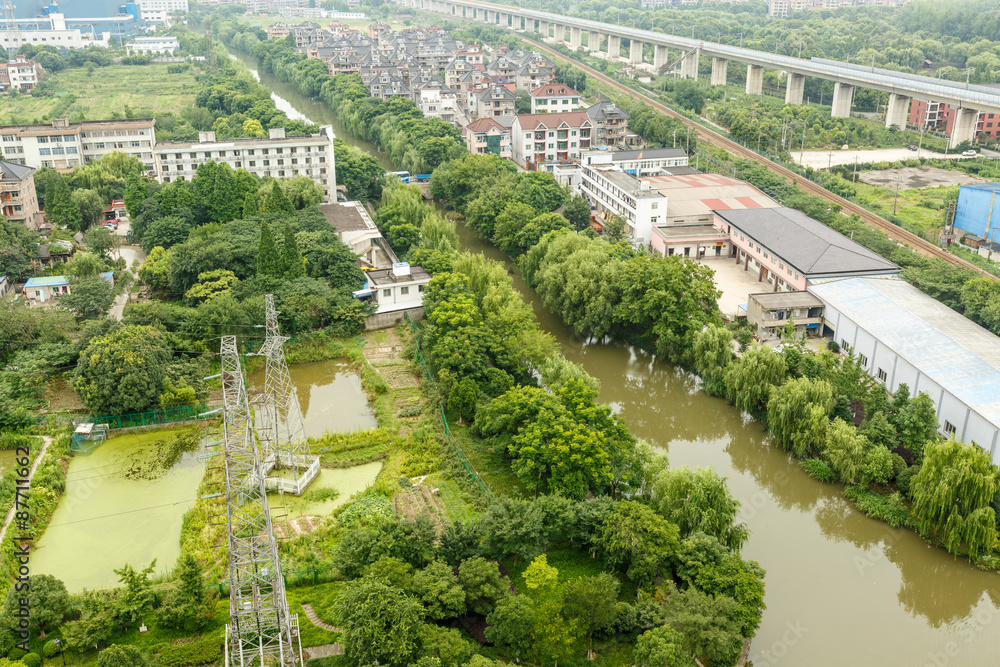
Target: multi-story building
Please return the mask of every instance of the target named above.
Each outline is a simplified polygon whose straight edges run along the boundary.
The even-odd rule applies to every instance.
[[[0,126],[0,143],[4,157],[11,162],[36,168],[47,167],[58,169],[68,169],[100,158],[114,151],[121,151],[137,157],[149,169],[153,168],[153,146],[155,142],[154,119],[133,119],[94,121],[71,123],[65,119],[53,119],[50,125]]]
[[[211,161],[225,163],[234,169],[243,169],[259,177],[288,178],[305,175],[323,189],[325,201],[335,200],[336,184],[332,127],[324,125],[316,135],[286,136],[283,128],[271,129],[266,138],[240,138],[217,140],[214,132],[200,132],[198,142],[158,142],[153,150],[156,179],[164,183],[180,179],[189,180],[195,176],[199,165]]]
[[[513,116],[494,118],[482,118],[471,123],[463,128],[462,132],[468,151],[473,154],[495,154],[507,159],[512,159],[512,144],[511,137],[513,120]]]
[[[156,10],[165,11],[169,14],[176,12],[188,13],[189,9],[189,4],[188,0],[135,0],[142,12],[149,10]]]
[[[53,13],[44,17],[29,19],[15,19],[17,31],[12,30],[5,19],[0,18],[0,47],[8,51],[16,51],[21,45],[30,44],[35,46],[50,45],[60,49],[76,49],[91,45],[108,46],[112,34],[92,27],[69,26],[63,14]]]
[[[0,160],[0,211],[8,221],[18,223],[37,228],[40,222],[39,210],[36,192],[33,179],[34,168]]]
[[[955,109],[946,103],[913,99],[911,103],[908,119],[908,123],[919,128],[937,130],[948,134],[952,131],[955,120]],[[997,138],[1000,134],[1000,114],[980,112],[977,118],[976,132],[978,138]]]
[[[15,55],[14,60],[8,63],[0,63],[0,92],[5,92],[13,88],[21,90],[31,90],[37,85],[38,79],[37,66],[35,62],[28,60],[24,55]]]
[[[551,113],[567,111],[576,111],[584,107],[582,100],[579,94],[565,84],[549,83],[530,91],[531,113]]]
[[[475,94],[476,105],[474,109],[470,107],[472,114],[481,118],[513,115],[515,111],[516,93],[508,87],[500,85],[491,85]]]
[[[527,114],[517,115],[512,126],[512,157],[515,163],[526,169],[551,171],[553,165],[578,161],[582,151],[591,149],[593,122],[585,111],[551,114]]]
[[[627,111],[612,102],[606,101],[601,101],[585,110],[594,124],[595,134],[593,143],[594,147],[605,146],[624,146],[627,129],[627,123],[630,116]]]
[[[689,159],[685,151],[680,148],[667,148],[653,149],[637,150],[596,150],[586,151],[581,154],[581,164],[585,166],[612,166],[626,173],[640,176],[649,175],[659,175],[665,170],[670,170],[670,174],[679,174],[677,168],[689,166]],[[698,173],[692,169],[692,173]]]
[[[913,0],[769,0],[768,16],[786,18],[790,13],[806,10],[828,10],[861,6],[904,6]]]
[[[162,36],[138,37],[126,45],[126,49],[131,53],[143,55],[149,55],[172,54],[179,50],[180,46],[177,37],[164,35]]]
[[[449,123],[454,123],[458,104],[456,93],[446,85],[440,77],[435,76],[430,80],[416,86],[412,92],[414,102],[426,118],[438,118]]]

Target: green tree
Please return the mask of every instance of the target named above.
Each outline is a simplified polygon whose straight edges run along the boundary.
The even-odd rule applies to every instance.
[[[607,572],[595,576],[579,577],[563,585],[563,603],[564,613],[567,618],[577,622],[587,635],[588,643],[588,658],[592,653],[592,640],[595,633],[604,633],[612,628],[618,616],[616,605],[618,599],[619,581]]]
[[[248,219],[258,214],[257,196],[255,192],[247,192],[243,202],[242,215],[242,219]]]
[[[333,606],[333,613],[342,629],[346,657],[354,665],[382,664],[401,667],[412,664],[417,651],[425,612],[420,604],[400,591],[370,579],[361,579],[347,584]]]
[[[603,225],[604,229],[603,234],[609,241],[614,242],[622,241],[626,239],[628,235],[626,222],[624,218],[615,214],[611,213],[606,215]]]
[[[149,663],[138,649],[129,645],[125,645],[115,644],[108,647],[99,653],[96,663],[96,667],[148,667]]]
[[[138,172],[133,172],[128,174],[124,196],[124,201],[129,218],[132,219],[138,214],[138,206],[146,197],[146,191],[144,179]]]
[[[178,216],[165,216],[156,220],[150,225],[142,236],[142,246],[148,254],[155,246],[168,249],[177,244],[182,243],[187,239],[191,230],[191,224],[186,220]]]
[[[642,586],[650,583],[657,577],[668,573],[670,560],[679,545],[680,530],[649,507],[636,501],[618,501],[598,530],[594,543],[603,552],[608,563],[624,569],[628,577]]]
[[[417,667],[436,665],[443,667],[461,667],[467,663],[474,653],[473,647],[469,641],[465,639],[457,629],[441,627],[433,624],[426,624],[421,627],[420,638],[420,652],[421,660],[416,663]]]
[[[256,267],[258,275],[266,275],[280,277],[283,273],[282,258],[281,260],[270,225],[266,221],[262,221],[260,228],[260,237],[256,262]]]
[[[464,613],[466,609],[466,593],[451,566],[441,561],[434,561],[429,565],[415,574],[413,580],[413,587],[414,593],[426,610],[428,618],[439,620],[456,617]]]
[[[129,563],[122,568],[113,571],[119,576],[119,582],[122,586],[116,599],[116,613],[122,625],[127,626],[140,619],[145,612],[152,609],[154,595],[149,577],[155,570],[156,558],[146,568],[140,571],[135,571]]]
[[[509,593],[509,585],[505,583],[499,571],[497,564],[480,557],[473,557],[462,562],[458,569],[458,580],[465,592],[468,608],[475,613],[486,615],[493,609],[495,605]]]
[[[93,253],[78,253],[63,265],[62,272],[65,275],[77,279],[97,279],[99,276],[107,271],[107,265],[103,262],[99,256]]]
[[[531,644],[532,631],[535,619],[535,604],[528,596],[524,595],[506,597],[499,601],[494,609],[487,617],[487,626],[485,630],[485,635],[489,641],[500,646],[506,647],[514,654],[519,656],[526,654]]]
[[[683,644],[685,652],[711,664],[734,664],[740,652],[743,638],[739,624],[732,618],[739,613],[739,606],[733,599],[723,595],[714,596],[702,592],[695,588],[689,588],[682,591],[673,591],[667,598],[664,611],[667,625],[680,633],[684,640]]]
[[[80,210],[80,223],[81,229],[88,229],[95,226],[101,225],[104,221],[103,215],[105,206],[105,200],[99,192],[89,189],[76,189],[71,194],[71,198]]]
[[[682,538],[700,532],[713,536],[729,549],[738,552],[749,537],[747,525],[736,522],[741,504],[732,497],[724,479],[719,476],[713,468],[699,468],[693,471],[686,467],[661,471],[652,485],[651,502],[662,517],[679,528]]]
[[[479,394],[479,388],[475,381],[470,378],[465,378],[453,384],[450,391],[448,401],[448,405],[450,409],[458,413],[460,424],[464,417],[468,417],[471,420],[475,418],[476,406]]]
[[[112,259],[111,255],[116,254],[121,244],[121,237],[114,233],[106,227],[100,226],[88,230],[84,235],[83,243],[90,251],[95,253],[101,257],[104,261],[109,261]]]
[[[759,414],[764,413],[773,387],[781,385],[786,375],[786,365],[783,357],[766,346],[758,346],[750,349],[737,361],[728,366],[725,376],[726,396],[738,408],[745,411]]]
[[[153,327],[129,325],[121,327],[105,335],[93,338],[80,355],[72,384],[86,407],[94,414],[118,414],[143,411],[157,404],[171,355],[164,335]]]
[[[706,391],[713,395],[721,395],[725,394],[724,378],[725,370],[734,357],[733,350],[733,334],[727,328],[714,324],[709,324],[701,331],[695,333],[692,349],[694,367],[704,380]]]
[[[562,214],[570,223],[574,229],[578,232],[582,231],[590,226],[591,222],[591,210],[589,205],[586,200],[582,196],[576,195],[569,199],[564,208]]]
[[[768,428],[782,447],[793,452],[796,456],[800,457],[815,453],[824,443],[828,422],[828,417],[833,406],[833,389],[827,381],[803,377],[788,380],[783,384],[773,389],[767,403],[767,418]]]
[[[900,442],[912,453],[916,456],[920,456],[924,446],[938,438],[937,429],[939,425],[933,400],[925,393],[921,392],[917,397],[911,399],[901,408],[896,416],[894,425],[897,430]]]
[[[288,221],[284,223],[284,240],[282,250],[282,257],[285,277],[289,279],[299,278],[305,275],[306,271],[305,262],[297,244],[296,237]]]
[[[30,576],[28,580],[29,588],[27,592],[19,591],[13,586],[8,589],[3,610],[4,619],[17,619],[16,613],[21,609],[20,599],[27,599],[30,612],[28,619],[28,630],[34,634],[47,633],[62,624],[71,613],[71,600],[64,583],[51,575],[38,574]]]
[[[892,452],[881,446],[873,445],[851,425],[838,418],[831,422],[827,432],[824,454],[831,466],[842,480],[849,484],[869,485],[873,483],[884,484],[893,476]]]
[[[69,186],[64,178],[59,178],[54,180],[51,191],[46,193],[45,215],[54,224],[60,227],[64,226],[72,230],[80,229],[81,217],[80,207],[73,199]]]
[[[547,557],[544,553],[534,559],[525,570],[523,574],[525,585],[535,593],[537,605],[543,595],[548,596],[555,592],[558,585],[558,569],[547,564]]]
[[[272,181],[272,187],[265,197],[260,211],[266,213],[282,213],[290,215],[294,214],[295,210],[291,202],[288,198],[281,186],[277,181]]]
[[[264,137],[265,135],[263,127],[259,120],[253,119],[252,118],[244,121],[242,125],[242,130],[245,137]]]
[[[203,272],[198,275],[198,283],[191,287],[184,295],[187,300],[193,304],[200,301],[207,301],[229,293],[238,280],[233,272],[225,269],[218,269],[210,271]]]
[[[220,223],[225,223],[241,217],[242,212],[242,205],[244,200],[237,186],[233,170],[225,163],[220,163],[215,171],[211,195],[207,202],[209,220]]]
[[[951,553],[959,553],[963,546],[973,560],[988,554],[998,538],[996,512],[992,505],[1000,488],[1000,472],[992,463],[987,452],[977,445],[950,441],[928,443],[924,451],[924,460],[919,472],[910,481],[910,494],[914,500],[913,513],[923,534],[941,540]]]
[[[518,247],[517,237],[521,230],[538,214],[534,208],[520,201],[511,201],[496,217],[493,227],[492,242],[506,253],[514,253]]]
[[[636,640],[633,658],[636,667],[689,667],[692,659],[683,651],[684,637],[670,626],[661,626],[647,631],[640,635]]]
[[[102,279],[92,278],[73,280],[70,285],[70,293],[60,296],[58,302],[60,306],[74,313],[78,319],[94,319],[106,314],[114,302],[114,287],[112,283]]]
[[[168,290],[170,286],[168,253],[163,247],[155,247],[150,252],[147,257],[145,262],[139,267],[138,274],[140,280],[153,289],[159,291],[164,291]]]
[[[388,228],[386,232],[386,238],[393,250],[399,253],[406,253],[414,246],[418,244],[420,239],[420,229],[414,225],[407,223],[401,223]]]

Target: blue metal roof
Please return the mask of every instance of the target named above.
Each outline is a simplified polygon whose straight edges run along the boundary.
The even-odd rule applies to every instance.
[[[902,280],[883,278],[852,278],[809,285],[808,290],[827,304],[845,315],[929,378],[995,425],[1000,427],[1000,338]]]
[[[25,289],[36,287],[49,287],[69,285],[70,281],[68,277],[64,276],[46,276],[44,277],[34,277],[29,279],[25,284]],[[110,282],[113,277],[113,272],[107,272],[102,274],[102,280]]]
[[[990,183],[972,184],[960,186],[963,188],[981,190],[989,191],[994,192],[1000,191],[1000,182],[993,182],[995,183]]]

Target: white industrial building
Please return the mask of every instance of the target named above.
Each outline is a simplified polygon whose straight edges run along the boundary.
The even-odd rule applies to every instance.
[[[188,0],[136,0],[145,21],[145,12],[150,11],[165,11],[168,15],[176,12],[188,13],[189,9],[189,4]]]
[[[0,21],[0,47],[9,52],[16,50],[26,43],[34,46],[49,45],[61,49],[77,49],[92,45],[104,47],[108,47],[112,32],[96,30],[93,25],[84,25],[69,27],[63,14],[53,13],[43,18],[23,19],[16,19],[13,25],[4,20]]]
[[[178,51],[180,47],[177,37],[164,35],[158,36],[137,37],[133,41],[126,44],[126,49],[131,53],[143,55],[153,55],[172,54]]]
[[[941,433],[982,447],[996,464],[1000,461],[1000,338],[902,280],[890,278],[850,278],[812,284],[807,289],[824,304],[823,321],[826,335],[857,356],[862,366],[892,393],[905,383],[913,396],[926,392],[935,403]]]
[[[199,165],[211,161],[225,163],[234,169],[243,169],[259,177],[290,178],[297,176],[309,177],[324,190],[324,201],[335,201],[334,135],[331,126],[322,126],[318,135],[286,136],[284,128],[271,129],[267,138],[237,138],[216,141],[215,132],[199,132],[199,142],[158,142],[153,151],[155,174],[160,183],[180,178],[190,180],[195,176]]]

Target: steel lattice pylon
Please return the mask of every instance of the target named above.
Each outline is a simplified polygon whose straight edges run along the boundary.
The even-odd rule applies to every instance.
[[[294,471],[295,480],[268,478],[268,487],[299,495],[319,473],[319,458],[310,455],[306,439],[301,411],[285,358],[283,344],[289,338],[279,335],[278,313],[275,309],[273,295],[265,295],[265,317],[266,337],[258,355],[266,358],[265,383],[263,392],[255,402],[256,424],[264,444],[262,455],[265,474],[276,468],[284,468]]]
[[[226,483],[230,596],[230,621],[227,627],[226,660],[227,667],[247,667],[274,663],[287,666],[302,665],[292,640],[298,637],[297,619],[290,616],[267,501],[263,469],[253,428],[235,336],[223,336],[221,347],[224,420],[223,424]]]

